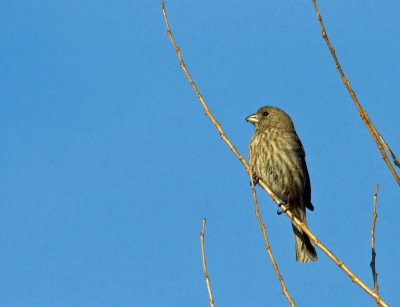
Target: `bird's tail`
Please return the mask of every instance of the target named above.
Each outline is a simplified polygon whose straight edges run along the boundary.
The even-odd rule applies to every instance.
[[[308,262],[309,260],[316,261],[317,259],[317,254],[315,248],[311,242],[310,238],[304,233],[298,227],[292,223],[293,231],[294,231],[295,243],[296,257],[296,261],[301,262]],[[305,209],[297,208],[293,208],[291,211],[300,221],[307,225]]]

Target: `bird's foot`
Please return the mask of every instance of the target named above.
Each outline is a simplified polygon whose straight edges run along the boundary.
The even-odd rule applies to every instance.
[[[287,213],[285,212],[289,209],[287,208],[283,209],[281,208],[277,210],[277,215],[281,215],[283,213]],[[283,202],[285,201],[281,202],[282,203],[278,204],[280,208],[282,205],[287,205],[287,202]]]
[[[250,185],[253,186],[254,185],[255,187],[258,183],[259,179],[257,176],[253,176],[252,181],[251,183],[250,181]]]

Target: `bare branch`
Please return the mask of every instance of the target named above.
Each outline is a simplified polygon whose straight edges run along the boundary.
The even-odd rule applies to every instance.
[[[371,231],[371,241],[372,255],[372,259],[370,263],[370,267],[371,267],[374,285],[374,289],[375,293],[379,295],[377,279],[378,274],[377,273],[375,267],[375,260],[376,256],[375,247],[375,225],[377,217],[376,209],[376,205],[378,189],[378,183],[375,188],[375,193],[373,199],[373,217]],[[379,304],[378,302],[378,306],[380,306]]]
[[[292,307],[296,306],[293,300],[290,296],[287,290],[286,286],[282,277],[280,273],[277,265],[273,256],[269,243],[266,232],[266,228],[264,224],[261,219],[259,211],[258,206],[255,188],[254,187],[253,176],[251,172],[250,175],[250,179],[255,207],[255,213],[257,217],[260,227],[262,231],[265,243],[265,247],[269,256],[277,276],[281,285],[282,291],[282,292],[286,297]]]
[[[205,111],[205,115],[210,119],[215,126],[219,132],[221,138],[226,142],[229,147],[238,158],[246,167],[248,169],[247,161],[239,153],[236,149],[228,139],[221,127],[220,123],[215,119],[209,110],[206,104],[198,90],[187,69],[182,57],[180,50],[176,44],[174,40],[171,32],[166,14],[164,0],[162,0],[162,9],[167,29],[167,34],[169,37],[179,58],[181,68],[184,72],[197,96]]]
[[[341,261],[327,248],[316,237],[300,220],[293,216],[290,210],[285,204],[281,203],[279,199],[263,181],[259,180],[259,184],[283,210],[295,225],[297,225],[301,230],[307,234],[314,243],[317,246],[325,253],[349,276],[352,281],[356,283],[378,302],[383,306],[388,306],[388,304],[364,283]],[[171,32],[166,14],[164,0],[162,0],[162,9],[167,29],[167,33],[172,43],[179,58],[181,68],[185,73],[203,107],[204,107],[206,116],[209,117],[219,132],[221,137],[245,167],[248,174],[250,174],[250,169],[245,159],[239,153],[226,136],[221,127],[220,123],[216,121],[212,115],[189,74],[182,57],[180,51],[175,42]]]
[[[291,220],[297,225],[298,225],[301,230],[309,236],[309,237],[314,243],[317,246],[347,274],[351,280],[357,284],[371,296],[375,299],[377,303],[383,306],[387,307],[389,306],[376,292],[371,289],[354,274],[350,269],[329,250],[324,244],[320,242],[316,236],[309,230],[305,224],[301,222],[298,218],[293,216],[289,210],[285,212]],[[287,210],[287,207],[284,205],[280,205],[283,211]],[[260,181],[259,184],[264,188],[265,184]]]
[[[389,153],[391,156],[393,160],[395,165],[400,168],[400,163],[397,158],[387,144],[384,140],[382,136],[379,133],[373,125],[372,128],[375,134],[378,138],[381,143],[382,143],[385,148]],[[368,119],[369,121],[369,118]]]
[[[361,119],[363,120],[373,138],[381,153],[382,157],[386,163],[399,186],[400,186],[400,179],[389,160],[384,148],[390,153],[394,161],[395,165],[400,166],[399,162],[387,144],[377,130],[370,119],[366,111],[362,107],[358,101],[355,93],[351,87],[349,81],[346,77],[342,69],[336,56],[335,50],[332,46],[329,40],[320,14],[317,5],[316,0],[312,0],[314,5],[315,10],[321,27],[322,35],[328,47],[335,62],[337,70],[338,70],[342,78],[343,83],[351,96],[360,114]]]
[[[209,277],[207,271],[205,258],[204,243],[204,236],[206,220],[204,217],[203,222],[202,231],[200,234],[201,243],[202,255],[202,263],[206,281],[208,291],[209,295],[209,303],[211,307],[215,307],[212,295]]]

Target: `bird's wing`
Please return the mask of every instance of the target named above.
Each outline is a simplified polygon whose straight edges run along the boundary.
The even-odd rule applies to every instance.
[[[304,205],[313,212],[314,208],[311,202],[311,188],[309,175],[305,158],[305,152],[302,144],[300,140],[297,135],[295,137],[291,138],[292,142],[289,142],[287,150],[289,151],[288,155],[289,154],[293,160],[297,161],[297,165],[301,166],[299,170],[303,178],[304,190],[303,197]]]

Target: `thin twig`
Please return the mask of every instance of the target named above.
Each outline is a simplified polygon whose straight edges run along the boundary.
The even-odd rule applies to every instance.
[[[371,241],[372,255],[372,259],[370,263],[370,267],[371,267],[374,285],[374,289],[375,293],[379,295],[377,279],[378,274],[377,273],[375,267],[375,260],[376,256],[375,247],[375,226],[377,217],[376,208],[377,197],[378,189],[378,183],[375,188],[375,193],[373,199],[373,217],[371,231]],[[379,304],[378,302],[378,306],[380,306]]]
[[[400,178],[397,174],[392,165],[384,149],[385,148],[391,155],[394,161],[395,165],[400,166],[399,162],[387,144],[377,130],[370,119],[365,109],[363,109],[358,100],[355,93],[351,87],[349,81],[346,77],[342,69],[336,56],[335,50],[332,46],[329,40],[320,14],[317,5],[316,0],[312,0],[314,5],[315,10],[321,27],[322,36],[326,43],[335,62],[337,70],[338,70],[342,78],[343,83],[351,96],[359,112],[361,119],[363,120],[380,151],[383,159],[386,163],[399,186],[400,186]]]
[[[255,207],[255,213],[257,217],[260,227],[262,231],[265,243],[265,247],[274,268],[276,274],[280,282],[283,294],[284,294],[292,307],[296,305],[295,304],[293,300],[290,296],[288,292],[285,284],[283,278],[280,273],[277,265],[273,256],[269,243],[266,232],[266,228],[264,224],[261,219],[258,207],[257,197],[256,196],[256,192],[254,186],[253,177],[251,173],[250,175],[250,179]]]
[[[187,69],[184,63],[180,50],[176,44],[174,40],[171,32],[166,14],[164,0],[162,0],[162,9],[167,29],[167,34],[169,37],[179,58],[181,68],[184,72],[197,96],[205,111],[205,115],[210,119],[215,126],[219,132],[221,138],[226,142],[229,147],[238,158],[246,167],[248,169],[247,163],[243,156],[241,156],[234,146],[231,143],[227,137],[222,129],[220,124],[213,116],[209,110],[206,104],[198,90]]]
[[[374,133],[378,138],[379,140],[383,145],[387,151],[388,151],[392,158],[394,162],[394,164],[400,168],[400,163],[397,158],[387,144],[384,140],[382,136],[379,133],[373,125],[372,127]],[[370,120],[369,118],[368,116],[368,120]]]
[[[308,228],[305,224],[301,222],[298,218],[293,216],[286,206],[282,204],[279,205],[282,209],[288,216],[302,231],[308,235],[308,236],[314,243],[317,246],[332,260],[346,273],[353,282],[357,284],[365,291],[374,298],[377,303],[383,306],[388,307],[389,305],[380,297],[378,293],[377,293],[371,289],[363,282],[339,259],[321,242],[318,239]],[[267,191],[268,188],[263,181],[259,181],[259,185],[262,187]],[[275,202],[277,202],[276,196],[269,195],[274,199]]]
[[[206,220],[205,217],[203,220],[202,231],[200,234],[201,243],[202,255],[202,263],[206,282],[209,295],[209,303],[211,307],[215,307],[212,295],[209,277],[207,271],[205,258],[204,243],[204,236]]]
[[[317,247],[318,247],[330,258],[349,276],[352,281],[356,283],[378,302],[385,307],[389,305],[364,283],[341,261],[327,248],[323,245],[311,231],[298,218],[294,217],[288,207],[281,203],[279,199],[262,180],[259,180],[259,184],[281,208],[284,211],[294,224],[298,226],[301,230],[307,234]],[[248,174],[250,174],[250,169],[245,159],[239,153],[226,136],[219,122],[217,122],[209,110],[187,70],[182,57],[180,51],[175,42],[170,29],[165,9],[164,0],[162,0],[162,9],[167,29],[167,34],[173,45],[180,61],[180,65],[192,86],[197,96],[204,108],[206,117],[209,117],[219,132],[221,137],[245,167]]]

